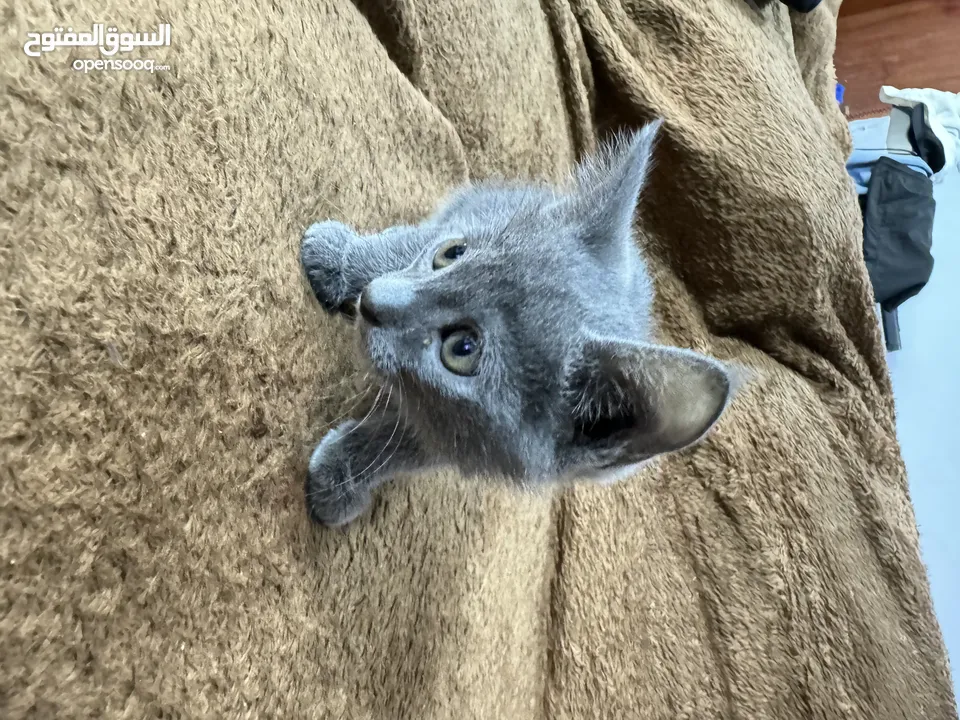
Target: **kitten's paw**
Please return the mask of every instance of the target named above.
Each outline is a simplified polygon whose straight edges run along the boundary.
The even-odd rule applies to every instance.
[[[351,317],[354,313],[354,298],[344,274],[343,265],[346,248],[354,236],[353,231],[347,226],[335,221],[325,221],[312,224],[302,235],[300,254],[301,263],[314,293],[323,308],[330,314],[342,313]]]
[[[345,525],[357,518],[370,506],[372,499],[369,489],[352,476],[350,459],[339,441],[357,425],[357,421],[349,420],[326,434],[311,456],[305,488],[307,509],[311,518],[319,524],[334,527]]]

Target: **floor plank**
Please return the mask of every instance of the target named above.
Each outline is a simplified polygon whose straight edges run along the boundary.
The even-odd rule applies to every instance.
[[[839,17],[835,61],[838,81],[845,86],[845,102],[850,118],[857,118],[885,114],[889,108],[878,100],[879,87],[886,84],[900,88],[918,87],[960,92],[960,61],[956,47],[960,41],[960,0],[909,0],[897,4]]]
[[[860,13],[879,8],[908,2],[911,0],[843,0],[839,12],[839,17]]]

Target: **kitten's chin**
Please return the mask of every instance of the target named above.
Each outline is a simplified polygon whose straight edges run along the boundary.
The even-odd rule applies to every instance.
[[[633,464],[611,468],[587,469],[569,472],[559,479],[560,484],[584,482],[606,487],[624,482],[633,479],[647,467],[656,463],[659,458],[653,457]]]
[[[586,479],[601,486],[609,486],[629,480],[636,476],[648,461],[609,470],[600,471],[592,477]]]

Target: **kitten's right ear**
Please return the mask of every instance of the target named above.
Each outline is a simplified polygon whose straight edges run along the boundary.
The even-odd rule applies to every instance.
[[[682,449],[699,441],[715,424],[728,406],[738,383],[735,374],[721,362],[692,351],[664,346],[632,343],[616,340],[594,339],[587,342],[568,374],[567,389],[573,404],[574,445],[585,451],[594,463],[594,469],[607,471],[640,463],[657,455]]]
[[[337,221],[329,220],[312,224],[303,234],[300,251],[301,264],[314,294],[324,309],[330,313],[348,313],[352,311],[351,294],[344,271],[344,264],[347,247],[358,236],[351,228]]]

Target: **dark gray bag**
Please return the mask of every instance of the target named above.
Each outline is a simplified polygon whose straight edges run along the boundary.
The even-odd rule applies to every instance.
[[[929,280],[935,262],[931,253],[935,203],[931,179],[887,157],[880,157],[873,168],[867,194],[861,198],[864,222],[864,256],[876,300],[880,304],[888,351],[900,349],[897,309],[902,303],[919,293]]]

